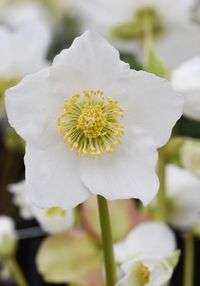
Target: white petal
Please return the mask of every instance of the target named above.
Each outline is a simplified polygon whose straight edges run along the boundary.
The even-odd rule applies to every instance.
[[[110,78],[119,73],[128,70],[129,66],[120,60],[119,53],[115,48],[111,46],[108,42],[95,32],[91,31],[86,31],[82,36],[75,39],[72,45],[69,49],[63,50],[59,55],[54,58],[53,67],[60,66],[68,72],[72,67],[77,67],[82,73],[83,79],[79,77],[79,81],[82,80],[84,89],[98,88],[102,88],[102,84]]]
[[[70,209],[84,201],[92,194],[85,188],[80,180],[78,160],[79,160],[74,153],[68,151],[66,145],[58,144],[53,147],[42,150],[30,145],[27,145],[25,160],[26,172],[26,186],[29,198],[36,206],[48,209],[48,208],[57,207],[64,209]]]
[[[0,237],[4,236],[5,235],[15,236],[16,238],[15,227],[14,220],[10,217],[5,215],[1,215],[0,218]]]
[[[172,225],[178,228],[183,229],[191,228],[193,224],[197,222],[200,218],[200,191],[199,193],[200,185],[200,180],[196,177],[189,173],[188,171],[177,168],[179,167],[170,166],[167,170],[167,188],[169,195],[172,200],[172,205],[170,209],[169,216],[169,220]]]
[[[143,201],[144,204],[149,203],[155,195],[158,189],[158,180],[155,171],[155,167],[157,159],[157,153],[150,137],[145,136],[140,132],[128,133],[130,135],[126,135],[122,143],[115,148],[112,154],[107,154],[101,158],[93,160],[86,158],[82,159],[81,164],[81,177],[84,183],[93,194],[99,194],[110,200],[125,198],[137,198]]]
[[[173,233],[167,225],[161,223],[155,222],[147,222],[139,225],[134,228],[128,235],[124,241],[115,244],[115,252],[116,260],[119,262],[127,261],[128,259],[137,255],[151,255],[157,257],[167,257],[171,255],[174,251],[176,247],[175,237]]]
[[[40,145],[44,146],[57,141],[62,140],[60,137],[57,124],[57,119],[58,115],[62,112],[64,104],[64,98],[58,94],[54,94],[52,85],[49,79],[49,69],[45,69],[35,74],[25,77],[23,81],[15,87],[10,89],[6,93],[5,103],[9,122],[11,126],[15,128],[18,134],[28,141],[36,145]]]
[[[51,36],[48,27],[42,24],[38,23],[34,23],[22,27],[17,30],[10,30],[0,26],[0,57],[1,61],[0,74],[1,77],[12,79],[13,78],[19,79],[24,76],[47,66],[46,56],[51,40]]]
[[[166,182],[167,192],[168,196],[173,197],[174,195],[177,196],[182,192],[185,187],[189,189],[193,188],[199,185],[200,183],[200,179],[197,177],[193,175],[187,170],[183,169],[171,164],[170,163],[167,167],[166,172]]]
[[[57,234],[62,233],[66,231],[70,228],[71,228],[74,223],[74,212],[71,210],[67,211],[65,215],[56,214],[48,216],[50,215],[47,214],[47,210],[36,208],[38,207],[34,207],[34,215],[40,224],[41,228],[48,233],[53,234]]]
[[[196,120],[200,120],[200,84],[199,80],[200,76],[200,57],[195,57],[188,61],[183,64],[175,70],[172,73],[171,78],[172,84],[176,90],[180,92],[184,95],[185,99],[184,110],[184,115]]]
[[[0,16],[1,16],[2,21],[8,25],[13,27],[15,29],[20,26],[24,26],[32,22],[32,23],[45,22],[47,15],[44,7],[38,3],[19,3],[15,4],[16,3],[13,4],[8,6],[8,8],[2,11]]]
[[[109,83],[109,92],[114,87],[117,95],[118,95],[119,101],[124,109],[125,113],[125,119],[126,125],[142,129],[153,137],[158,148],[159,147],[165,144],[168,140],[171,134],[172,129],[176,122],[182,114],[183,102],[183,97],[180,95],[173,89],[168,81],[160,78],[152,74],[141,71],[139,72],[132,71],[132,72],[124,74],[120,79],[118,76],[118,81]]]
[[[13,64],[13,68],[16,74],[17,75],[23,77],[28,74],[36,72],[43,68],[47,66],[46,56],[51,42],[51,34],[49,29],[47,25],[42,23],[34,22],[21,28],[14,33],[13,38],[13,44],[15,48],[13,52],[14,57]]]
[[[186,24],[177,25],[173,25],[169,26],[169,30],[165,37],[161,37],[156,43],[155,47],[158,54],[167,66],[168,68],[172,69],[176,67],[192,57],[198,56],[200,53],[200,27],[194,24],[190,24],[186,23]]]
[[[13,199],[14,204],[19,207],[21,217],[25,219],[29,219],[33,218],[33,206],[27,197],[27,191],[25,186],[25,182],[24,180],[14,184],[10,184],[8,187],[9,191],[13,194],[14,198]]]

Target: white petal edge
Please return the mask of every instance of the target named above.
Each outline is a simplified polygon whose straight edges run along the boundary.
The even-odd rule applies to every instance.
[[[114,245],[116,260],[120,263],[127,261],[130,258],[139,255],[151,255],[157,257],[167,257],[173,254],[176,248],[176,242],[174,233],[170,229],[167,225],[157,222],[147,222],[139,225],[134,228],[127,236],[124,240]]]
[[[146,206],[155,196],[158,190],[159,184],[155,169],[157,161],[157,152],[153,140],[138,130],[133,132],[126,131],[127,133],[122,140],[121,144],[116,146],[112,154],[106,154],[101,158],[97,158],[93,160],[86,158],[82,159],[80,167],[81,177],[84,184],[93,194],[99,194],[110,200],[132,198],[137,198],[143,201]]]
[[[80,179],[79,170],[79,160],[74,153],[70,152],[65,145],[57,145],[48,149],[42,150],[35,147],[33,145],[27,144],[25,157],[26,177],[26,186],[29,198],[32,203],[41,208],[46,209],[56,207],[69,210],[81,203],[90,197],[91,193],[85,188]]]

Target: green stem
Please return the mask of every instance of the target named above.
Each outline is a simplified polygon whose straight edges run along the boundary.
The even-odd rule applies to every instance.
[[[166,165],[165,158],[164,149],[160,149],[159,153],[158,168],[158,175],[160,183],[159,192],[158,190],[157,198],[157,202],[155,212],[155,216],[159,221],[166,222],[167,213],[166,208],[166,201],[165,182],[165,173]]]
[[[113,244],[111,230],[111,226],[110,222],[108,206],[107,201],[106,199],[99,195],[97,196],[99,212],[101,229],[103,248],[105,265],[106,277],[106,285],[109,286],[114,286],[114,285],[116,281],[116,277],[115,262],[114,257]]]
[[[13,275],[16,282],[18,286],[28,286],[28,283],[27,283],[25,278],[16,260],[14,260],[16,259],[12,257],[5,259],[5,262],[8,268]]]
[[[152,29],[152,23],[151,18],[147,17],[146,17],[144,22],[143,23],[143,31],[144,35],[143,40],[143,45],[146,59],[146,63],[147,62],[149,55],[149,53],[153,46],[154,39]]]
[[[184,237],[184,275],[184,286],[193,286],[194,281],[193,277],[194,271],[194,240],[193,235],[191,232],[187,232]]]

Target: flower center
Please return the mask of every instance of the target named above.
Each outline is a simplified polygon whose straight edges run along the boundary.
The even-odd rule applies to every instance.
[[[54,208],[47,209],[46,214],[47,216],[51,217],[55,215],[60,215],[61,217],[65,217],[67,213],[67,211],[58,207],[52,207]]]
[[[150,274],[149,270],[144,264],[140,263],[141,264],[138,264],[136,269],[135,270],[133,274],[136,278],[139,284],[137,285],[144,286],[150,281]]]
[[[66,101],[64,105],[64,111],[58,118],[58,123],[59,129],[64,138],[64,141],[71,151],[75,151],[79,157],[89,157],[94,158],[98,156],[100,157],[108,152],[112,152],[114,145],[121,143],[121,138],[124,133],[124,126],[120,124],[119,119],[124,116],[123,110],[119,105],[117,101],[112,99],[109,97],[105,99],[103,91],[97,90],[85,90],[80,94],[76,94],[72,96],[70,100]]]

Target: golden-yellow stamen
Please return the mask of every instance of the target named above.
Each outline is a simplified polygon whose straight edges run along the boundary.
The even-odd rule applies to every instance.
[[[76,151],[77,155],[83,157],[89,157],[94,158],[98,156],[100,157],[107,152],[112,152],[114,145],[121,143],[121,138],[124,133],[124,126],[120,124],[119,119],[124,116],[123,110],[119,105],[117,101],[109,97],[104,99],[104,93],[100,90],[84,90],[82,94],[76,94],[72,96],[70,100],[66,101],[64,105],[64,111],[58,118],[58,123],[59,129],[64,138],[64,141],[71,151]]]
[[[134,280],[135,282],[135,278],[137,279],[138,283],[138,285],[143,286],[145,286],[150,280],[150,272],[148,268],[144,264],[140,263],[141,264],[138,264],[132,275],[135,277]]]
[[[49,216],[60,215],[61,217],[65,217],[67,213],[67,211],[58,207],[53,207],[48,209],[47,209],[46,213],[48,217]]]

